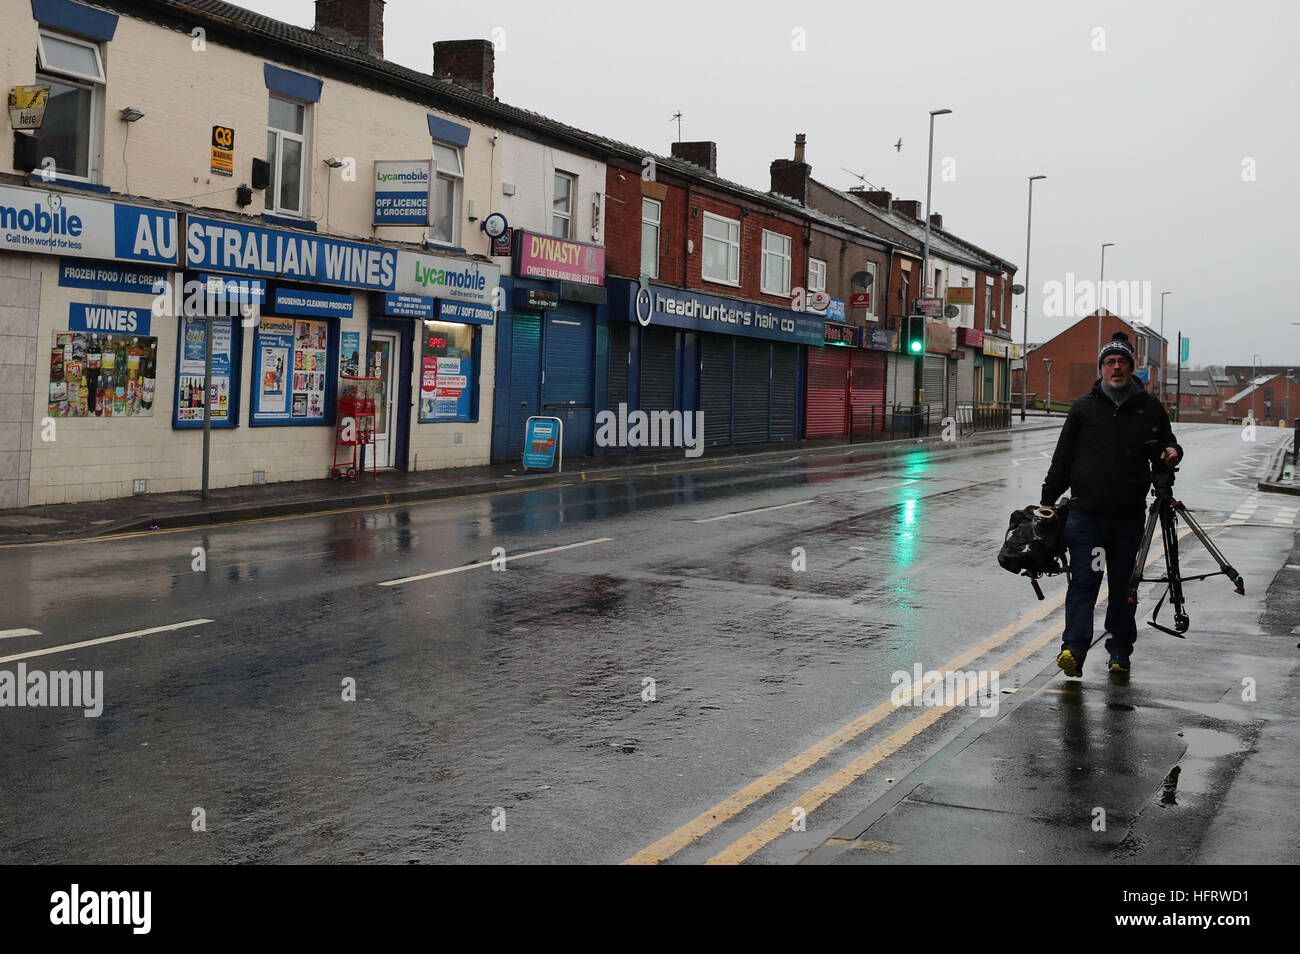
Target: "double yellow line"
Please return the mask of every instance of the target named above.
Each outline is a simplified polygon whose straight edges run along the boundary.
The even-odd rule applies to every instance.
[[[656,864],[663,862],[785,784],[898,710],[892,700],[880,704],[623,862],[627,864]],[[708,859],[706,864],[739,864],[789,830],[796,813],[808,814],[926,730],[966,698],[965,689],[953,697],[953,704],[932,707],[799,796],[794,801]],[[941,672],[960,669],[1006,642],[1056,610],[1065,602],[1065,590],[1037,606],[1034,610],[938,668]],[[988,667],[1000,672],[1011,670],[1063,633],[1063,622],[1046,629],[1024,646]],[[923,684],[914,681],[909,689],[913,698],[924,690]],[[1160,556],[1154,547],[1148,557],[1148,566]],[[1180,539],[1191,532],[1185,529],[1179,535]]]

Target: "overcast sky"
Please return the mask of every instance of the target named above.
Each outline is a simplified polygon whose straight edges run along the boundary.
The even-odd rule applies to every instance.
[[[794,133],[806,132],[814,178],[841,189],[859,183],[844,166],[900,198],[924,200],[929,110],[953,109],[936,120],[933,208],[952,232],[1017,264],[1024,282],[1027,176],[1046,174],[1034,187],[1030,341],[1045,340],[1075,319],[1042,316],[1046,282],[1097,281],[1102,242],[1116,243],[1106,251],[1106,279],[1150,285],[1152,324],[1159,330],[1159,292],[1167,290],[1164,331],[1172,343],[1180,331],[1191,338],[1191,364],[1300,361],[1300,309],[1276,289],[1289,287],[1298,247],[1296,66],[1300,8],[1288,0],[1221,2],[931,2],[924,5],[856,2],[663,0],[645,4],[584,0],[555,4],[501,0],[488,4],[390,0],[385,9],[385,54],[392,61],[428,72],[435,39],[498,38],[495,90],[500,100],[663,154],[676,137],[675,110],[683,112],[682,139],[718,142],[719,174],[756,189],[769,189],[769,161],[792,154]],[[315,19],[313,0],[249,0],[242,6],[309,28]],[[1014,336],[1022,340],[1021,307],[1017,303]]]

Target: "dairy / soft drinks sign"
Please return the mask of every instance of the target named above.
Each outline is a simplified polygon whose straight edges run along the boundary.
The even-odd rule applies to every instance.
[[[0,250],[175,265],[178,259],[177,217],[174,212],[33,189],[0,186]]]
[[[428,160],[408,160],[404,161],[376,161],[374,165],[374,225],[397,225],[424,226],[429,224],[430,204],[431,164]]]

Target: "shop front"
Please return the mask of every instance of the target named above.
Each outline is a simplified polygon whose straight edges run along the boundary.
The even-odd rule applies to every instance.
[[[31,436],[19,479],[0,489],[9,505],[42,504],[194,489],[200,485],[204,413],[212,414],[211,486],[325,477],[331,462],[339,397],[346,381],[378,367],[389,387],[386,419],[376,450],[388,465],[402,469],[418,458],[426,467],[487,463],[488,428],[475,429],[482,329],[492,325],[491,301],[500,270],[489,263],[429,254],[420,249],[383,246],[39,190],[2,188],[0,192],[0,220],[15,208],[15,236],[0,253],[6,273],[24,275],[13,289],[26,336],[43,342],[21,406],[5,401],[0,409]],[[383,308],[372,308],[372,295],[409,295],[426,301],[433,336],[416,335],[410,318],[402,319],[386,364],[368,360],[384,345]],[[417,350],[432,391],[418,407],[412,400]],[[211,388],[205,401],[205,341],[211,325]],[[436,423],[449,423],[461,433],[437,433]],[[289,438],[282,427],[304,429]]]
[[[926,335],[926,350],[923,373],[923,404],[929,406],[931,419],[954,416],[958,389],[957,362],[952,356],[957,347],[955,330],[939,322],[927,322]]]
[[[595,417],[598,403],[597,380],[603,380],[608,352],[596,346],[607,334],[604,246],[555,238],[517,229],[513,239],[512,277],[503,279],[507,308],[500,316],[496,361],[492,445],[493,462],[518,461],[523,453],[526,420],[534,416],[558,417],[563,423],[564,456],[586,456],[595,453]]]
[[[886,384],[886,356],[881,350],[869,350],[871,342],[870,334],[879,331],[827,320],[824,325],[825,345],[807,347],[805,437],[842,437],[862,428],[871,428],[873,421],[883,420]]]
[[[615,413],[620,403],[631,410],[681,412],[682,418],[701,412],[706,446],[793,440],[803,431],[806,349],[825,345],[825,323],[820,316],[737,299],[731,299],[647,282],[642,286],[628,279],[610,279],[610,352],[608,406]]]
[[[982,346],[983,360],[980,374],[977,379],[978,389],[976,400],[982,404],[995,404],[1010,402],[1010,386],[1009,363],[1012,351],[1012,344],[1009,340],[986,334],[983,339]]]

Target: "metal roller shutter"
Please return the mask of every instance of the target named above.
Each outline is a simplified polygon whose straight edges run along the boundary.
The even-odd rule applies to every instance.
[[[540,414],[541,396],[540,376],[541,368],[541,320],[538,316],[516,315],[513,320],[511,343],[511,360],[507,447],[507,457],[512,460],[522,457],[527,417]]]
[[[850,348],[832,347],[808,347],[806,437],[838,436],[847,433],[847,382],[849,374],[851,355]]]
[[[704,414],[704,427],[706,442],[709,446],[730,443],[731,431],[732,375],[732,339],[726,336],[705,334],[701,337],[700,408]]]
[[[675,395],[676,333],[674,329],[652,325],[641,330],[640,361],[640,383],[639,408],[647,412],[659,410],[674,411]]]
[[[769,398],[771,382],[770,358],[771,345],[764,341],[737,337],[735,344],[736,350],[736,368],[733,439],[734,443],[753,443],[767,441],[770,415]]]
[[[557,310],[546,316],[543,346],[542,413],[560,417],[564,423],[563,443],[565,455],[584,455],[590,453],[594,438],[594,318],[579,312]]]
[[[626,404],[628,400],[629,374],[628,356],[629,325],[621,323],[611,323],[609,330],[610,353],[609,366],[609,395],[608,399],[610,408],[616,410],[620,403]]]
[[[793,440],[796,436],[795,430],[798,395],[797,391],[799,354],[797,345],[775,344],[772,348],[773,373],[772,378],[771,440]]]
[[[860,350],[854,350],[852,354],[852,364],[850,388],[850,400],[855,418],[855,432],[881,428],[885,421],[886,359],[885,353]]]
[[[931,416],[936,418],[942,416],[944,397],[944,387],[946,372],[946,359],[941,356],[926,355],[924,359],[923,384],[923,405],[929,405],[931,409]]]

